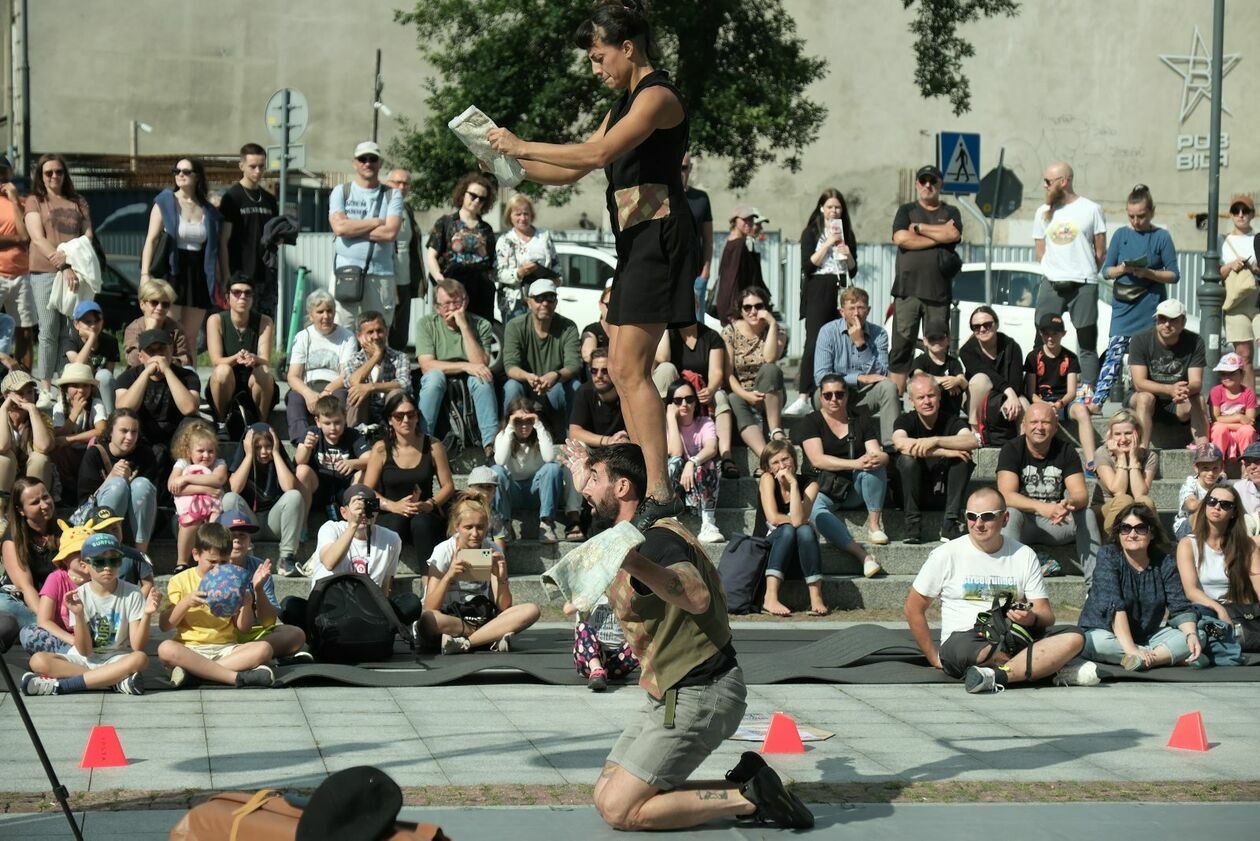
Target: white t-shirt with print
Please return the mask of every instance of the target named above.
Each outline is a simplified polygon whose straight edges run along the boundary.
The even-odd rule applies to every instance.
[[[990,608],[994,597],[1010,593],[1015,601],[1048,598],[1036,553],[1030,547],[1006,537],[1001,548],[994,554],[986,554],[976,547],[968,534],[932,550],[911,586],[928,599],[941,599],[941,640],[958,631],[968,631],[973,627],[978,614]]]
[[[457,579],[448,586],[443,606],[465,602],[469,596],[482,595],[490,597],[491,593],[489,583]],[[428,560],[429,574],[439,577],[445,575],[453,560],[457,543],[457,536],[452,536],[435,547],[432,557]],[[483,539],[482,548],[498,551],[498,545],[488,536]]]
[[[1056,209],[1048,223],[1044,217],[1049,206],[1043,203],[1034,214],[1033,240],[1045,240],[1045,252],[1041,264],[1045,277],[1051,281],[1083,281],[1098,284],[1099,267],[1095,255],[1094,243],[1095,235],[1106,233],[1106,224],[1100,205],[1079,195],[1075,200]]]
[[[125,581],[118,581],[115,593],[99,595],[92,590],[91,582],[81,585],[76,591],[84,607],[84,618],[93,641],[93,655],[98,657],[131,651],[130,622],[144,617],[144,598],[140,588]],[[75,614],[70,612],[71,631],[76,621]]]
[[[392,530],[378,526],[372,526],[369,532],[369,540],[353,539],[346,555],[330,571],[319,558],[321,550],[337,541],[350,525],[345,521],[326,521],[319,529],[316,547],[310,559],[312,570],[312,585],[318,580],[342,573],[365,574],[379,586],[384,587],[384,582],[396,575],[401,552],[402,542],[400,536]]]
[[[313,326],[308,326],[295,337],[290,357],[290,365],[300,364],[304,366],[303,381],[308,383],[321,381],[330,382],[338,378],[343,349],[347,346],[355,346],[355,336],[343,326],[336,326],[330,335],[326,336]]]

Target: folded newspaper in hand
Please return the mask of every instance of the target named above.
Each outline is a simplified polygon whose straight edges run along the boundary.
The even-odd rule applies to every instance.
[[[469,106],[463,113],[448,122],[448,126],[471,152],[480,160],[487,164],[502,186],[510,189],[520,183],[525,177],[524,169],[516,159],[494,151],[486,139],[487,132],[497,127],[495,123],[475,106]]]

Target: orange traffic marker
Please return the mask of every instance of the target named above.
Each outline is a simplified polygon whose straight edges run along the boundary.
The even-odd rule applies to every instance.
[[[114,726],[104,725],[93,727],[84,752],[80,767],[86,768],[122,767],[128,764]]]
[[[761,750],[762,754],[779,753],[804,753],[805,749],[796,724],[792,718],[776,711],[772,716],[767,735]]]
[[[1202,717],[1199,711],[1190,712],[1179,717],[1169,740],[1166,746],[1178,749],[1201,752],[1205,752],[1209,749]]]

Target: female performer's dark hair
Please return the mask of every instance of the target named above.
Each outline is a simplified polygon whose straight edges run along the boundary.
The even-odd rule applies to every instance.
[[[648,20],[648,0],[598,0],[593,7],[590,17],[579,25],[574,37],[577,46],[584,50],[589,50],[597,39],[605,44],[617,46],[626,41],[635,41],[637,46],[643,51],[649,62],[655,63],[660,60],[660,54]]]

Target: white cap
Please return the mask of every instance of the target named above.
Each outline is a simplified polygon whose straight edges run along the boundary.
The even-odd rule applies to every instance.
[[[470,486],[485,484],[498,485],[498,475],[491,467],[484,465],[478,465],[472,469],[468,475],[468,485]]]
[[[760,219],[761,215],[759,211],[756,207],[746,204],[741,203],[736,205],[732,212],[732,218],[748,219],[746,218]]]
[[[528,296],[532,298],[544,294],[557,292],[557,288],[554,282],[549,279],[541,279],[533,282],[528,289]]]
[[[358,144],[355,148],[352,157],[357,158],[363,155],[370,154],[376,155],[378,158],[383,157],[380,147],[375,141],[365,141]]]
[[[1175,319],[1184,316],[1186,312],[1185,306],[1179,300],[1173,299],[1168,299],[1159,303],[1156,309],[1156,315],[1171,319]]]

